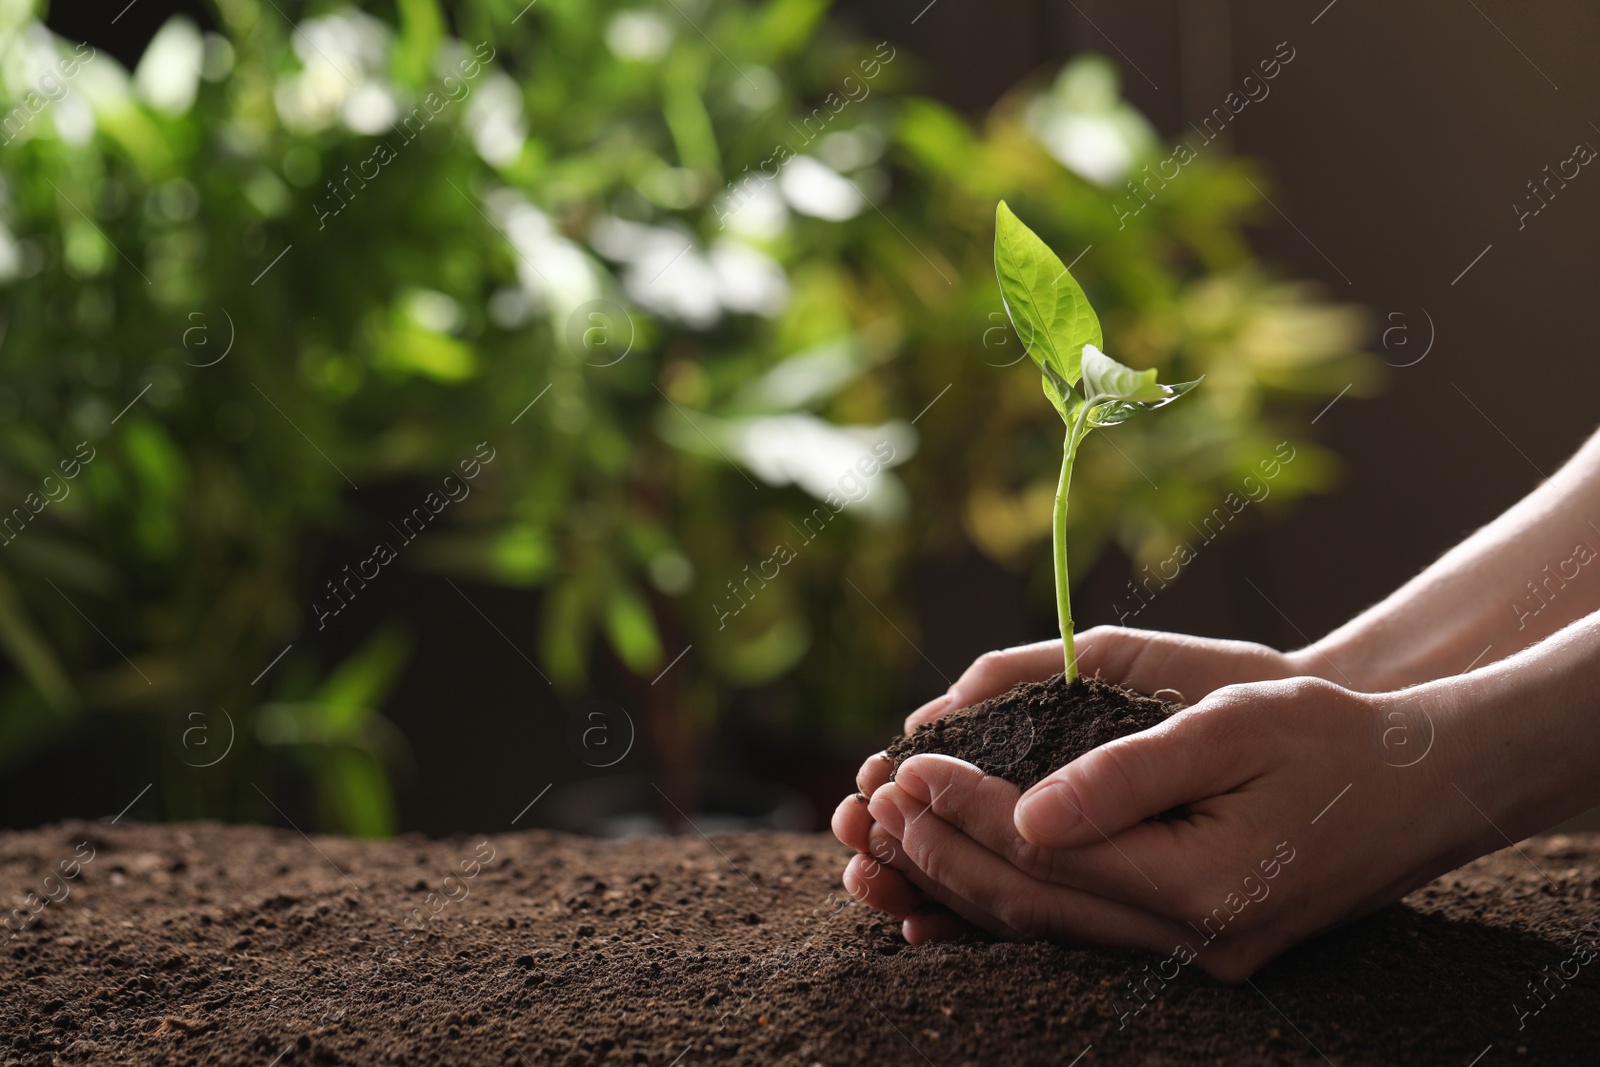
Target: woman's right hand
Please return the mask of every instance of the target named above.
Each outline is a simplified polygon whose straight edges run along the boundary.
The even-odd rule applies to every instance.
[[[1311,650],[1287,654],[1253,643],[1101,625],[1076,637],[1080,675],[1095,676],[1140,692],[1192,705],[1223,686],[1307,675],[1324,676],[1312,666],[1331,667]],[[985,653],[972,663],[947,692],[920,707],[904,721],[906,734],[948,713],[1000,695],[1021,682],[1042,681],[1063,670],[1062,642],[1052,640]],[[869,797],[890,778],[891,763],[881,752],[868,758],[856,776],[860,794]],[[861,815],[842,805],[845,824],[853,830]]]
[[[1204,638],[1102,625],[1076,637],[1080,674],[1101,677],[1137,691],[1193,704],[1226,685],[1310,675],[1321,676],[1333,666],[1312,649],[1286,654],[1255,643]],[[890,779],[893,765],[881,751],[865,760],[856,778],[859,793],[841,802],[831,821],[839,839],[863,854],[845,880],[852,893],[865,900],[871,880],[875,904],[907,919],[906,934],[914,943],[945,936],[966,924],[939,908],[931,908],[923,893],[890,866],[891,856],[868,856],[873,822],[865,801]],[[1063,670],[1062,642],[1053,640],[991,652],[979,657],[944,694],[917,709],[905,722],[906,733],[945,714],[1001,694],[1020,682],[1043,681]]]

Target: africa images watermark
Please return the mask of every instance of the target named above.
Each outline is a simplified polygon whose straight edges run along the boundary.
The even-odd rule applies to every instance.
[[[1281,474],[1282,468],[1294,460],[1298,452],[1286,441],[1278,444],[1272,457],[1260,460],[1257,465],[1261,477],[1251,473],[1242,480],[1240,491],[1230,491],[1219,505],[1201,519],[1201,526],[1190,524],[1201,537],[1200,546],[1211,544],[1231,522],[1251,504],[1265,500],[1271,493],[1270,482]],[[1128,589],[1137,602],[1136,606],[1124,607],[1121,601],[1113,605],[1118,625],[1124,625],[1142,611],[1159,591],[1163,590],[1180,575],[1182,569],[1197,557],[1197,549],[1188,542],[1180,542],[1165,559],[1154,565],[1146,564],[1142,569],[1143,579],[1136,586],[1134,578],[1127,581]]]
[[[473,457],[459,462],[460,476],[452,473],[444,477],[440,491],[429,491],[421,503],[400,520],[400,526],[390,525],[399,536],[401,549],[417,539],[449,505],[465,500],[471,491],[470,483],[498,454],[487,442],[480,442]],[[369,582],[378,578],[384,567],[398,557],[398,550],[387,541],[379,541],[369,556],[360,560],[352,567],[347,563],[342,569],[342,577],[325,583],[331,598],[326,602],[312,600],[311,609],[321,631],[326,628],[327,620],[340,614]]]
[[[801,547],[810,544],[845,508],[866,498],[870,490],[870,480],[891,464],[897,454],[889,440],[879,440],[838,478],[835,490],[823,497],[823,506],[815,508],[802,521],[803,530],[796,528],[805,539]],[[727,582],[730,599],[739,606],[727,609],[715,601],[712,606],[719,623],[719,631],[726,628],[727,620],[740,614],[754,600],[756,593],[781,574],[781,569],[798,557],[798,552],[789,542],[775,545],[771,555],[757,563],[753,574],[751,565],[746,564],[738,584],[733,579]],[[770,574],[765,570],[770,564],[773,568]]]
[[[451,104],[464,100],[471,92],[471,82],[496,55],[495,49],[484,41],[474,51],[475,59],[470,57],[460,60],[457,67],[462,76],[459,80],[453,75],[444,76],[437,90],[426,92],[418,105],[394,128],[396,133],[406,137],[399,145],[403,148],[408,145],[439,115]],[[398,157],[398,151],[387,141],[379,141],[368,158],[357,163],[355,174],[347,164],[343,169],[345,176],[337,184],[331,179],[326,182],[327,189],[338,206],[325,209],[321,202],[313,202],[320,230],[325,229],[328,218],[338,216],[349,204],[346,199],[352,200],[381,174],[382,169]],[[340,196],[340,187],[347,196]]]
[[[1557,964],[1553,974],[1550,964],[1542,967],[1539,974],[1539,986],[1531,978],[1526,984],[1538,1007],[1526,1010],[1520,1007],[1518,1001],[1512,1001],[1512,1008],[1518,1019],[1518,1031],[1526,1028],[1528,1018],[1538,1015],[1560,991],[1567,988],[1567,984],[1578,977],[1582,968],[1594,960],[1596,952],[1580,939],[1574,938],[1574,954]],[[1553,978],[1559,988],[1552,991],[1550,984]],[[1565,968],[1568,964],[1573,966],[1572,972],[1568,973]],[[1541,996],[1539,990],[1542,986],[1545,995]]]
[[[9,144],[28,130],[34,119],[52,104],[66,98],[70,93],[69,83],[97,54],[97,50],[86,43],[78,45],[71,57],[57,60],[54,71],[48,71],[39,77],[34,87],[23,94],[21,101],[0,119],[0,133],[4,134],[4,144]]]
[[[1596,150],[1586,142],[1575,144],[1572,156],[1559,162],[1554,173],[1547,163],[1542,169],[1545,176],[1537,181],[1529,180],[1526,184],[1531,194],[1527,199],[1528,207],[1514,201],[1512,206],[1518,220],[1518,231],[1525,229],[1528,219],[1538,215],[1554,200],[1559,189],[1565,189],[1567,182],[1576,179],[1581,172],[1582,167],[1596,158]],[[1571,164],[1571,172],[1567,173],[1566,166]],[[1556,188],[1552,188],[1551,182],[1556,182]]]
[[[6,944],[25,931],[50,904],[62,904],[71,894],[70,882],[79,876],[83,868],[95,858],[96,850],[90,842],[86,840],[76,846],[73,857],[59,861],[54,872],[43,877],[40,883],[41,894],[29,890],[22,899],[22,907],[12,909],[2,922],[8,933]],[[83,855],[83,849],[88,849],[88,856]]]
[[[846,75],[841,84],[843,95],[838,91],[829,92],[797,128],[791,119],[789,124],[801,137],[799,144],[802,149],[823,134],[836,116],[844,111],[850,104],[863,102],[871,93],[871,83],[896,56],[898,52],[884,40],[877,46],[872,57],[861,61],[856,65],[861,77]],[[739,211],[755,193],[779,177],[783,167],[800,153],[790,142],[784,142],[775,146],[771,153],[757,165],[757,173],[751,174],[749,165],[744,168],[742,175],[729,183],[725,202],[717,208],[719,227],[725,227],[728,219]]]
[[[1119,1017],[1119,1030],[1126,1028],[1129,1020],[1135,1018],[1159,998],[1169,984],[1212,943],[1222,934],[1229,923],[1252,904],[1264,902],[1271,893],[1270,884],[1296,856],[1296,851],[1286,840],[1276,846],[1272,856],[1259,862],[1260,877],[1253,871],[1242,879],[1240,891],[1228,892],[1221,904],[1202,920],[1200,926],[1189,923],[1203,939],[1198,949],[1186,941],[1175,946],[1171,955],[1158,963],[1153,973],[1149,964],[1144,967],[1145,977],[1136,984],[1134,979],[1129,979],[1126,986],[1138,1007],[1124,1010],[1114,996],[1111,1008]]]
[[[1518,601],[1513,601],[1510,606],[1517,619],[1519,631],[1526,628],[1529,620],[1538,616],[1568,585],[1579,577],[1583,567],[1596,558],[1597,552],[1586,540],[1575,544],[1569,556],[1552,564],[1548,563],[1541,569],[1542,578],[1526,582],[1528,596]]]
[[[38,492],[28,492],[21,505],[12,508],[10,513],[0,520],[0,547],[8,546],[50,503],[60,503],[71,494],[70,482],[78,476],[84,466],[93,461],[98,452],[85,440],[77,446],[72,457],[60,460],[57,466],[62,474],[59,478],[53,473],[44,477]],[[89,455],[83,455],[86,448]]]
[[[1253,102],[1259,103],[1269,97],[1271,89],[1266,83],[1276,78],[1298,53],[1285,40],[1278,44],[1272,58],[1259,60],[1260,79],[1253,74],[1243,77],[1239,90],[1230,91],[1224,98],[1223,103],[1201,119],[1200,124],[1190,123],[1203,140],[1197,149],[1186,138],[1175,145],[1170,155],[1155,164],[1155,174],[1148,163],[1142,169],[1144,177],[1136,184],[1132,178],[1126,183],[1134,206],[1112,205],[1119,222],[1119,230],[1126,227],[1127,220],[1140,214],[1169,182],[1180,176],[1183,168],[1198,158],[1200,151],[1219,138],[1234,120]]]

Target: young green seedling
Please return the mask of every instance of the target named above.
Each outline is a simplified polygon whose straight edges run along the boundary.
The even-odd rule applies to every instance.
[[[995,266],[1002,298],[1014,330],[1043,376],[1043,391],[1066,425],[1064,453],[1053,513],[1054,574],[1059,624],[1064,647],[1065,681],[1070,685],[1078,676],[1069,590],[1066,533],[1068,490],[1078,447],[1091,429],[1120,424],[1140,413],[1164,406],[1198,385],[1198,380],[1175,385],[1158,384],[1155,370],[1135,371],[1103,354],[1100,323],[1088,300],[1059,258],[1001,201],[996,210]],[[1073,389],[1081,382],[1082,396]]]

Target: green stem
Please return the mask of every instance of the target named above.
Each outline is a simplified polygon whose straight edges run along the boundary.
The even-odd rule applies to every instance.
[[[1068,491],[1076,450],[1077,427],[1069,427],[1064,448],[1063,462],[1054,505],[1053,527],[1055,584],[1059,626],[1064,648],[1064,681],[1069,685],[1077,679],[1078,671],[1070,597],[1067,552],[1067,526]]]
[[[1069,486],[1078,446],[1086,432],[1085,426],[1093,407],[1101,397],[1086,397],[1078,410],[1077,418],[1069,424],[1063,450],[1063,459],[1053,512],[1053,528],[1055,581],[1059,626],[1063,642],[1065,683],[1070,686],[1079,676],[1071,608],[1067,553],[1067,515]]]

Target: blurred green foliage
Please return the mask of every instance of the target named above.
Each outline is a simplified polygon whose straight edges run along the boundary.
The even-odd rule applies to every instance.
[[[318,663],[314,639],[341,590],[310,586],[327,535],[390,543],[400,566],[539,591],[543,613],[510,633],[563,692],[581,692],[597,669],[630,672],[660,773],[686,794],[719,715],[738,691],[763,686],[772,706],[835,731],[897,720],[917,629],[906,585],[912,564],[971,546],[1008,566],[1036,568],[1045,605],[1056,427],[1002,312],[989,261],[995,200],[1004,198],[1070,262],[1102,316],[1112,356],[1208,386],[1175,411],[1085,450],[1074,491],[1074,561],[1114,539],[1138,560],[1159,558],[1285,438],[1301,455],[1276,482],[1273,507],[1328,483],[1333,463],[1298,431],[1307,402],[1371,380],[1359,314],[1258,269],[1241,232],[1260,212],[1260,171],[1211,147],[1127,217],[1136,169],[1167,154],[1098,56],[1015,92],[978,126],[914,93],[915,59],[832,22],[824,0],[686,0],[637,6],[605,0],[472,0],[443,13],[435,0],[297,6],[215,0],[216,34],[172,19],[134,70],[48,34],[28,0],[0,1],[0,166],[0,519],[0,649],[15,669],[0,699],[0,763],[16,764],[109,716],[139,716],[158,735],[177,717],[226,707],[239,738],[199,787],[178,750],[166,757],[168,810],[226,815],[261,811],[243,768],[291,760],[311,775],[322,825],[375,835],[395,828],[388,774],[405,745],[379,713],[409,654],[404,636],[384,630],[344,663]],[[483,443],[494,453],[415,545],[361,518],[361,491],[391,483],[447,492]],[[894,453],[888,470],[853,463],[876,445]],[[258,689],[250,684],[290,641],[296,646]],[[648,683],[689,644],[694,650],[655,687]]]

